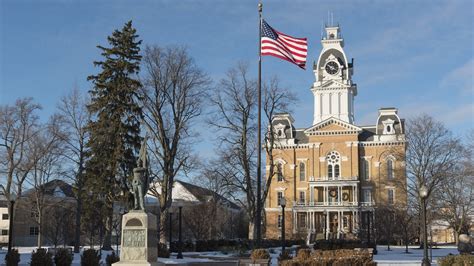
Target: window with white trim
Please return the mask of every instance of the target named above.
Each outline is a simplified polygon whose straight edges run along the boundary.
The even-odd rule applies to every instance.
[[[371,189],[367,188],[366,189],[362,189],[362,194],[363,198],[362,201],[368,203],[372,202]]]
[[[298,228],[306,228],[306,213],[297,213],[297,224]]]
[[[283,197],[283,192],[279,191],[277,193],[277,205],[279,206],[281,202],[281,200]]]
[[[305,164],[304,162],[300,162],[299,167],[300,182],[301,181],[305,181]]]
[[[282,226],[282,215],[278,215],[278,221],[277,219],[278,228],[281,228]]]
[[[30,227],[29,230],[29,235],[33,236],[34,235],[39,235],[39,229],[36,225],[35,227]]]
[[[300,204],[304,204],[305,202],[305,191],[299,191],[299,202]]]
[[[362,159],[361,164],[361,174],[362,180],[364,180],[366,181],[370,179],[370,165],[369,160],[365,159]]]
[[[386,162],[387,166],[387,179],[391,180],[392,179],[394,178],[394,172],[393,165],[394,163],[392,159],[388,159]]]
[[[339,178],[340,174],[340,155],[339,153],[335,151],[331,151],[326,157],[327,164],[327,168],[328,178],[334,180]]]
[[[388,204],[394,204],[394,193],[395,195],[394,189],[388,189],[387,192],[387,200]]]
[[[282,180],[283,182],[283,166],[281,162],[278,162],[277,165],[277,181],[281,182]]]

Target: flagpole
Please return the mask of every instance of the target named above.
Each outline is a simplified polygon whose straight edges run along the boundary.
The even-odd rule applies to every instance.
[[[261,141],[261,60],[261,38],[262,16],[262,8],[263,6],[260,0],[258,5],[259,17],[259,49],[258,54],[259,52],[258,71],[258,147],[257,177],[257,194],[256,215],[256,219],[255,223],[256,229],[256,233],[257,247],[260,247],[261,237],[261,150],[262,146]]]

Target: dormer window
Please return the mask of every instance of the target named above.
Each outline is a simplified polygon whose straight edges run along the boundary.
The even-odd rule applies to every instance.
[[[276,138],[286,138],[285,129],[285,125],[284,125],[280,123],[281,124],[278,124],[274,126],[274,130],[276,134]]]
[[[383,134],[395,134],[394,128],[393,126],[395,121],[391,119],[387,119],[387,120],[382,121],[383,127]]]
[[[63,191],[60,187],[56,187],[53,193],[53,196],[56,197],[57,197],[61,198],[66,197],[66,196]]]

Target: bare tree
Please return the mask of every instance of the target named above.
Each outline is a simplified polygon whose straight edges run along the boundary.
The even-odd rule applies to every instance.
[[[208,123],[219,131],[219,137],[218,149],[220,165],[219,174],[233,193],[231,194],[236,201],[245,209],[249,220],[249,238],[253,239],[255,232],[256,202],[256,160],[255,156],[258,151],[256,140],[256,130],[257,126],[255,121],[256,107],[256,97],[257,93],[256,86],[256,82],[248,77],[248,67],[242,63],[227,72],[227,77],[220,82],[214,94],[211,98],[211,101],[215,111],[208,121]]]
[[[268,131],[265,137],[265,146],[266,158],[268,166],[266,181],[263,187],[263,191],[260,206],[264,206],[264,204],[268,195],[272,181],[277,173],[275,162],[274,149],[280,148],[278,143],[275,141],[277,137],[277,133],[274,127],[273,120],[274,116],[278,113],[291,111],[291,105],[296,102],[296,95],[288,89],[281,87],[278,79],[274,76],[269,83],[264,83],[264,102],[263,106],[265,117],[264,123],[266,123]],[[262,217],[266,214],[263,210]]]
[[[452,175],[441,183],[441,188],[437,202],[437,206],[439,206],[437,214],[440,219],[446,221],[454,231],[454,237],[457,245],[459,235],[463,233],[468,233],[470,222],[470,216],[474,211],[474,168],[473,164],[474,156],[473,146],[474,142],[474,129],[468,137],[464,152],[463,158],[459,161],[457,166],[453,170]]]
[[[416,217],[412,209],[406,206],[399,206],[394,210],[395,216],[395,221],[397,230],[400,234],[402,238],[405,245],[405,253],[409,253],[408,248],[409,243],[410,243],[416,234],[415,226],[416,222]]]
[[[65,145],[64,156],[71,164],[68,174],[74,185],[75,189],[75,194],[77,202],[75,214],[75,227],[74,250],[75,254],[79,252],[81,227],[81,218],[84,194],[84,169],[86,157],[86,145],[88,137],[88,131],[86,130],[86,126],[91,117],[90,113],[87,109],[87,105],[89,101],[87,97],[80,92],[78,88],[75,87],[68,95],[62,97],[58,106],[59,114],[62,119],[62,131],[66,134],[61,134]]]
[[[38,117],[36,112],[41,109],[40,105],[34,103],[32,98],[23,98],[17,100],[13,106],[0,106],[0,174],[6,176],[6,182],[5,186],[1,186],[3,192],[9,203],[13,193],[20,197],[22,193],[23,185],[33,165],[30,160],[27,142],[39,132]]]
[[[53,115],[53,116],[40,133],[29,139],[28,143],[30,155],[34,164],[31,174],[31,178],[27,179],[34,191],[34,201],[36,209],[38,215],[36,221],[37,222],[39,231],[38,236],[38,248],[41,248],[43,240],[43,230],[45,210],[47,206],[48,197],[46,184],[54,178],[58,178],[62,176],[63,172],[61,167],[62,163],[61,158],[63,153],[62,144],[62,134],[60,131],[59,120],[58,116]]]
[[[176,47],[163,48],[156,46],[146,47],[143,62],[143,68],[145,72],[143,79],[144,88],[142,93],[144,118],[150,137],[151,154],[154,167],[150,170],[155,179],[153,188],[159,187],[161,189],[152,191],[159,200],[160,205],[161,217],[167,217],[168,210],[172,202],[172,187],[176,176],[182,171],[186,171],[192,164],[191,145],[191,138],[196,135],[192,130],[192,126],[200,115],[206,87],[209,83],[209,79],[196,64],[184,48]],[[164,229],[166,225],[166,218],[160,220],[160,242],[166,242],[166,235]]]
[[[73,237],[72,235],[71,228],[74,227],[74,211],[71,207],[73,206],[71,202],[65,199],[60,199],[49,202],[45,209],[45,214],[46,212],[49,218],[44,221],[44,225],[43,232],[45,237],[53,244],[55,248],[62,243],[65,247]]]
[[[227,73],[227,77],[220,82],[211,100],[215,110],[214,114],[209,120],[209,124],[220,131],[218,149],[220,162],[219,167],[219,173],[230,189],[234,198],[246,211],[249,218],[249,238],[253,238],[255,231],[256,206],[257,202],[256,195],[256,155],[259,150],[256,141],[257,136],[256,131],[257,125],[254,118],[258,107],[256,99],[257,89],[255,80],[248,78],[248,65],[241,63]],[[265,122],[269,130],[265,138],[266,142],[265,149],[270,168],[263,190],[261,201],[263,207],[272,179],[275,174],[273,163],[273,150],[276,146],[273,127],[271,123],[274,115],[279,112],[286,111],[295,98],[293,94],[280,86],[278,80],[274,78],[263,86],[264,92],[264,100],[263,107],[266,118]]]
[[[419,194],[419,188],[423,185],[427,186],[428,194],[426,203],[432,203],[431,195],[437,192],[445,180],[449,177],[462,155],[462,147],[458,139],[454,138],[451,133],[442,123],[427,115],[425,114],[413,118],[407,123],[406,130],[407,145],[406,154],[406,168],[408,179],[408,192],[414,204],[414,209],[419,211],[423,206]]]

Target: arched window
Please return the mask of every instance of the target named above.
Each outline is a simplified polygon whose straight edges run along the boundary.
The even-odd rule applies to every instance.
[[[339,153],[335,151],[332,151],[327,155],[326,160],[327,161],[328,177],[330,179],[338,179],[340,175],[340,157]]]
[[[299,167],[300,182],[301,181],[305,181],[305,164],[304,162],[300,162]]]
[[[387,178],[389,179],[393,179],[393,161],[392,159],[388,159],[387,162]]]
[[[283,181],[283,168],[281,163],[277,163],[277,180],[280,181],[278,182]]]

